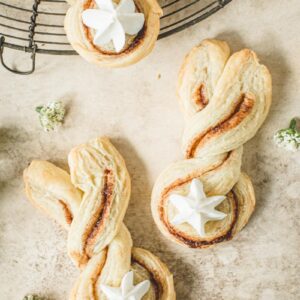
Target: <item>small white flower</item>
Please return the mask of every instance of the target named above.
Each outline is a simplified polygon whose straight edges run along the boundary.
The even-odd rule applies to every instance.
[[[99,9],[87,9],[82,14],[83,23],[89,27],[96,30],[96,33],[94,39],[94,44],[102,46],[107,44],[112,40],[116,52],[120,52],[124,47],[126,40],[126,34],[133,35],[137,34],[142,28],[145,20],[144,13],[136,13],[135,4],[133,0],[121,0],[117,6],[112,0],[95,0]]]
[[[203,189],[203,185],[201,181],[197,179],[193,179],[191,183],[189,195],[185,196],[174,194],[170,195],[170,202],[178,209],[178,213],[171,222],[175,225],[186,223],[190,224],[197,232],[201,236],[205,236],[205,225],[208,221],[219,220],[224,219],[227,215],[224,213],[216,210],[215,207],[227,198],[224,196],[217,196],[207,197]]]
[[[274,140],[276,144],[280,147],[284,148],[289,151],[295,152],[300,149],[300,132],[297,130],[296,125],[296,120],[292,119],[290,123],[290,124],[289,128],[283,129],[278,131],[274,136]]]
[[[135,286],[133,284],[133,272],[131,271],[124,275],[120,288],[116,287],[112,287],[105,285],[101,284],[100,287],[103,292],[108,299],[109,300],[141,300],[143,296],[147,293],[150,287],[150,282],[151,281],[147,280],[141,282]]]
[[[62,125],[64,119],[65,113],[65,109],[63,103],[59,101],[55,101],[53,102],[49,102],[47,105],[41,106],[36,107],[36,111],[39,113],[39,117],[41,125],[45,131],[48,131],[55,130],[60,126]]]

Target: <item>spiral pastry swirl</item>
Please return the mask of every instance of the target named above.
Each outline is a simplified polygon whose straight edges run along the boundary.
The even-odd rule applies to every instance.
[[[124,67],[138,62],[150,53],[154,47],[160,30],[160,18],[163,12],[156,0],[133,0],[137,11],[144,14],[145,18],[145,22],[143,28],[135,35],[126,35],[126,43],[121,52],[117,52],[109,47],[105,47],[94,44],[93,40],[95,36],[94,30],[86,26],[82,20],[82,14],[84,10],[96,8],[96,0],[69,0],[68,2],[72,4],[67,13],[65,18],[64,25],[68,40],[77,53],[89,62],[97,65],[101,67]],[[112,0],[115,5],[119,4],[121,0]]]
[[[131,186],[129,173],[122,157],[107,138],[98,138],[73,148],[69,155],[70,175],[65,171],[46,161],[33,161],[24,172],[25,191],[28,198],[32,203],[52,217],[68,231],[68,254],[77,267],[81,268],[81,273],[72,291],[69,299],[75,300],[110,300],[101,289],[101,285],[120,288],[124,275],[132,270],[135,285],[147,279],[150,283],[149,289],[141,300],[175,300],[175,294],[172,275],[167,268],[159,259],[149,252],[143,249],[133,247],[130,233],[123,223],[123,219],[129,202]]]
[[[265,66],[260,64],[255,53],[247,48],[230,56],[230,49],[226,42],[215,40],[204,40],[201,44],[193,49],[186,57],[179,73],[178,90],[179,102],[186,120],[182,144],[185,159],[174,163],[162,172],[154,185],[152,195],[152,213],[157,226],[165,236],[182,245],[192,248],[204,248],[230,239],[245,226],[254,210],[255,206],[255,196],[251,181],[247,175],[241,172],[241,164],[243,148],[243,144],[253,137],[264,121],[268,113],[271,102],[271,75]],[[177,210],[170,201],[170,195],[175,194],[186,195],[193,179],[199,179],[203,184],[205,194],[209,196],[220,195],[226,195],[226,199],[216,208],[227,215],[225,219],[205,223],[205,236],[200,236],[191,225],[186,223],[174,225],[171,220]]]

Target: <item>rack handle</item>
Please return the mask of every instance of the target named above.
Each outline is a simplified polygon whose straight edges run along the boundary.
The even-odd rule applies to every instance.
[[[35,62],[37,46],[35,45],[33,45],[31,49],[32,49],[31,57],[32,63],[32,68],[28,71],[20,71],[16,69],[11,69],[13,68],[8,67],[4,61],[3,55],[5,44],[5,38],[6,37],[2,36],[0,38],[0,59],[3,66],[7,70],[16,74],[23,75],[27,75],[32,74],[35,70]],[[24,51],[27,52],[29,51],[24,47]]]

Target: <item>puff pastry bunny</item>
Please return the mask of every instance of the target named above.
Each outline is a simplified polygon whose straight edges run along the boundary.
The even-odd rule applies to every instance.
[[[201,44],[193,49],[186,57],[179,73],[178,88],[179,102],[186,119],[182,145],[185,159],[174,163],[161,173],[154,186],[152,194],[152,213],[157,226],[165,236],[182,245],[192,248],[205,248],[230,239],[246,225],[255,207],[255,196],[251,181],[245,173],[241,173],[241,163],[243,148],[243,144],[253,137],[266,118],[271,104],[271,76],[266,67],[260,64],[255,53],[248,49],[237,52],[230,56],[230,49],[226,42],[215,40],[204,40]],[[203,185],[203,191],[194,190],[194,195],[204,198],[202,204],[194,202],[198,199],[189,199],[189,192],[197,180]],[[205,233],[200,234],[201,230],[195,230],[204,225]],[[221,194],[224,200],[220,204],[217,199]],[[212,203],[218,205],[213,208]]]
[[[147,56],[153,49],[159,33],[160,27],[160,18],[162,15],[162,10],[156,0],[77,0],[79,1],[69,0],[72,5],[66,14],[64,26],[69,41],[72,46],[84,59],[101,67],[124,67],[135,63]],[[120,22],[114,29],[110,28],[113,32],[121,37],[122,31],[127,29],[125,39],[125,46],[120,51],[113,48],[108,37],[111,34],[106,30],[102,29],[98,32],[92,27],[87,26],[83,21],[82,17],[84,12],[88,10],[102,9],[105,11],[101,14],[106,14],[103,18],[102,23],[114,21],[107,21],[107,13],[106,8],[113,5],[114,6],[122,5],[125,17],[120,18]],[[135,11],[144,15],[144,24],[138,33],[132,33],[132,26],[136,26],[136,21],[128,19],[128,10],[134,5]],[[102,37],[108,41],[103,45],[94,42],[100,37],[98,33],[103,33],[106,37]],[[123,28],[119,25],[126,21]],[[90,18],[88,23],[94,21]]]
[[[46,161],[33,161],[24,172],[25,191],[28,198],[32,203],[48,214],[68,230],[68,252],[71,259],[82,271],[72,291],[69,299],[76,300],[107,300],[114,299],[113,293],[124,287],[137,299],[148,300],[175,300],[175,294],[172,275],[164,264],[156,257],[148,251],[137,248],[133,248],[130,233],[123,223],[123,219],[127,208],[131,189],[130,178],[123,159],[107,138],[97,138],[74,148],[69,155],[70,175],[65,171]],[[129,278],[132,276],[132,282],[125,284],[124,277]]]

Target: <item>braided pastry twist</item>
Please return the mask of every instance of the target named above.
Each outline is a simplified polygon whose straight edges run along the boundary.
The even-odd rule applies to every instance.
[[[115,288],[120,287],[124,276],[129,272],[133,271],[134,285],[146,280],[150,282],[149,289],[142,298],[133,298],[131,299],[156,300],[175,300],[175,294],[172,275],[167,268],[157,257],[145,250],[132,247],[131,235],[123,223],[123,219],[129,202],[131,185],[128,171],[122,157],[107,138],[98,138],[76,147],[69,153],[69,163],[71,176],[65,171],[46,161],[33,161],[24,172],[25,191],[29,200],[35,205],[47,213],[66,229],[68,230],[68,252],[71,259],[82,271],[70,295],[71,300],[110,300],[100,287],[104,286]]]
[[[230,49],[226,42],[214,40],[204,40],[201,44],[193,49],[186,57],[179,73],[178,88],[179,101],[186,120],[182,144],[185,159],[174,163],[161,173],[154,186],[152,194],[152,213],[157,226],[164,235],[177,243],[193,248],[204,248],[230,239],[246,225],[255,207],[255,197],[251,181],[245,173],[241,173],[241,162],[243,149],[243,144],[253,137],[266,118],[271,104],[271,76],[266,67],[260,64],[255,53],[247,48],[230,56]],[[217,210],[226,214],[226,218],[212,221],[208,220],[205,225],[205,235],[200,235],[189,223],[175,224],[172,220],[179,210],[170,202],[170,197],[175,194],[186,196],[193,180],[198,178],[203,184],[205,194],[209,196],[226,195],[226,200],[217,206]]]

